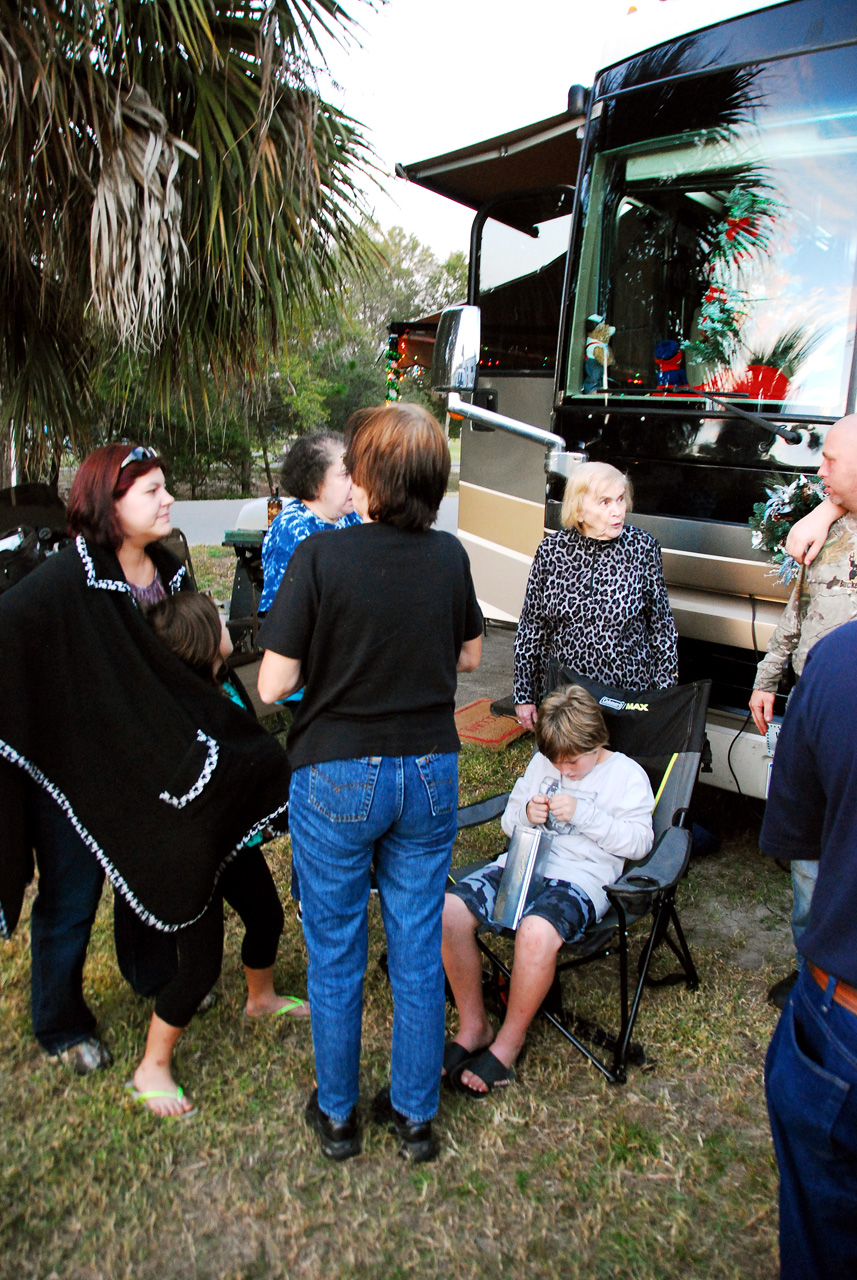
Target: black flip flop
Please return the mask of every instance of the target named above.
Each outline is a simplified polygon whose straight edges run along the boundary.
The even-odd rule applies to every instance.
[[[445,1073],[442,1077],[442,1081],[452,1085],[452,1077],[459,1069],[463,1069],[472,1057],[476,1056],[473,1051],[469,1050],[462,1045],[455,1041],[445,1042],[443,1056],[443,1068]]]
[[[459,1065],[451,1077],[453,1084],[457,1090],[479,1101],[485,1098],[496,1088],[505,1088],[516,1079],[515,1067],[507,1067],[488,1048]],[[466,1069],[478,1076],[488,1087],[485,1092],[476,1090],[461,1082],[461,1076]]]

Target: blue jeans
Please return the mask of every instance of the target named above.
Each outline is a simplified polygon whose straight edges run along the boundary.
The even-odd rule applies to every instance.
[[[304,933],[309,957],[308,982],[320,1110],[338,1122],[346,1120],[358,1100],[363,983],[368,951],[367,909],[373,858],[387,943],[389,971],[394,1003],[391,1067],[391,1098],[394,1108],[416,1123],[432,1119],[438,1108],[445,1020],[443,971],[441,960],[441,920],[445,888],[457,823],[458,760],[455,753],[420,757],[375,757],[327,762],[296,769],[290,786],[290,828],[294,858],[300,880]]]
[[[811,903],[818,873],[818,859],[814,860],[792,860],[790,864],[793,893],[793,905],[791,923],[793,941],[796,953],[795,966],[800,972],[804,965],[803,955],[798,949],[799,940],[809,925]],[[788,696],[786,707],[791,701],[795,690],[793,687]]]
[[[790,863],[793,892],[792,933],[795,948],[797,949],[800,938],[809,925],[811,904],[818,873],[818,860],[794,860]],[[803,955],[796,949],[796,968],[801,969],[804,963]]]
[[[780,1177],[780,1251],[782,1280],[852,1280],[857,1274],[857,1016],[832,1001],[832,983],[823,991],[804,965],[797,984],[777,1026],[768,1051],[765,1074],[769,1114]]]
[[[86,847],[55,802],[40,793],[36,796],[34,841],[39,872],[38,891],[31,913],[31,1003],[33,1030],[42,1048],[50,1054],[69,1048],[93,1034],[97,1021],[83,998],[82,976],[90,934],[100,899],[104,874],[94,854]]]

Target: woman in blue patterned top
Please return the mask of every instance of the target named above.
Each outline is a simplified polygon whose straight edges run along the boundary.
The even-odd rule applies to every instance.
[[[343,463],[344,439],[340,434],[327,432],[299,438],[286,456],[281,473],[281,488],[292,498],[271,525],[265,537],[262,550],[264,585],[259,604],[259,613],[267,612],[271,607],[285,570],[297,545],[313,533],[342,528],[361,523],[353,506],[350,476]]]

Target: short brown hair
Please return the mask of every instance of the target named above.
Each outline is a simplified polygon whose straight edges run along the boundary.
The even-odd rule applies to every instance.
[[[582,686],[570,685],[556,690],[546,697],[539,708],[535,726],[535,735],[538,751],[553,763],[559,763],[609,744],[609,736],[603,714],[592,696]]]
[[[189,592],[183,592],[158,602],[146,610],[146,618],[162,642],[184,663],[209,683],[216,684],[215,665],[220,655],[222,630],[219,612],[210,596]]]
[[[602,486],[620,481],[624,484],[628,513],[633,509],[633,490],[628,476],[610,464],[598,461],[591,461],[575,467],[567,479],[561,511],[561,521],[563,528],[574,528],[581,532],[581,521],[583,501],[588,494]]]
[[[365,420],[377,410],[373,405],[355,410],[350,414],[345,423],[344,430],[344,437],[345,447],[349,444],[351,439],[358,428]]]
[[[382,405],[368,412],[356,426],[349,440],[345,456],[345,465],[355,483],[367,493],[369,518],[390,524],[402,530],[420,531],[429,529],[436,519],[438,509],[445,493],[450,470],[450,457],[445,435],[437,420],[422,406],[408,403]]]

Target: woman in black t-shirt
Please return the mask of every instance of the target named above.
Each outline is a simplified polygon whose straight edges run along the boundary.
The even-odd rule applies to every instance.
[[[432,530],[451,466],[445,438],[436,420],[418,405],[386,405],[369,414],[357,428],[345,454],[361,525],[341,531],[338,539],[309,539],[297,546],[258,641],[266,652],[259,673],[260,697],[270,703],[303,685],[305,691],[290,734],[290,832],[301,888],[318,1086],[305,1111],[327,1157],[342,1160],[360,1151],[357,1109],[363,979],[368,947],[367,908],[373,859],[386,935],[394,1005],[391,1084],[376,1096],[372,1113],[399,1136],[402,1153],[414,1160],[432,1159],[437,1150],[430,1126],[438,1104],[444,1032],[444,989],[440,950],[442,905],[456,823],[458,737],[454,721],[456,670],[474,670],[481,656],[481,619],[464,550],[453,536]]]

